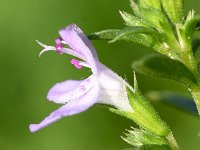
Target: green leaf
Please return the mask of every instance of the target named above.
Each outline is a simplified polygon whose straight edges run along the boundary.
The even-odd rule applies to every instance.
[[[184,28],[185,38],[189,40],[192,40],[194,32],[197,31],[197,24],[200,23],[200,16],[194,16],[192,17],[193,16],[189,17],[191,19],[187,19],[183,27]]]
[[[156,44],[154,41],[154,40],[151,36],[137,33],[133,34],[128,34],[125,36],[121,36],[119,39],[119,36],[117,40],[122,40],[134,42],[140,44],[141,44],[147,47],[151,47]],[[94,40],[112,40],[116,37],[121,33],[121,30],[113,29],[109,29],[107,30],[100,31],[98,32],[92,33],[89,35],[88,36],[89,39]],[[158,45],[157,47],[159,47]]]
[[[140,60],[133,62],[132,67],[135,70],[143,74],[148,75],[154,76],[158,76],[174,80],[180,83],[189,88],[191,87],[189,86],[196,84],[197,82],[192,72],[189,71],[186,66],[185,66],[181,63],[178,61],[168,58],[168,57],[156,54],[152,54],[154,55],[149,55],[145,57]]]
[[[111,40],[119,34],[120,30],[118,29],[106,29],[108,30],[104,30],[97,32],[89,34],[88,37],[90,40]]]
[[[146,8],[154,8],[160,10],[161,8],[160,0],[138,0],[140,6]]]
[[[112,41],[109,42],[114,42],[123,38],[127,39],[131,36],[130,35],[141,33],[139,34],[145,34],[153,36],[157,36],[155,35],[159,36],[159,34],[154,30],[149,28],[138,26],[134,26],[136,27],[127,27],[121,30],[120,31]]]
[[[135,15],[139,18],[141,18],[142,14],[141,15],[140,9],[137,3],[136,4],[134,0],[130,0],[130,5]]]
[[[132,128],[131,130],[127,130],[128,133],[125,133],[125,137],[122,137],[123,141],[124,140],[131,145],[136,146],[148,145],[152,144],[159,145],[166,145],[168,144],[165,138],[158,136],[152,133],[145,130],[141,129]]]
[[[183,0],[161,0],[162,5],[166,13],[171,21],[175,23],[181,23],[183,16],[182,10],[183,8]]]
[[[141,16],[140,14],[141,19],[142,19],[149,23],[150,25],[151,23],[152,28],[157,28],[157,30],[162,30],[162,28],[160,24],[161,23],[162,23],[169,28],[170,28],[170,25],[166,17],[162,12],[162,11],[152,8],[141,8],[143,7],[140,8]]]
[[[149,26],[150,26],[155,29],[156,28],[158,30],[162,30],[160,24],[161,23],[163,23],[166,27],[171,29],[171,26],[165,14],[162,12],[160,4],[160,0],[138,0],[138,3],[134,2],[134,0],[130,0],[131,4],[131,6],[134,12],[136,17],[138,18],[143,22]]]
[[[127,26],[136,26],[149,27],[146,22],[141,19],[134,16],[126,12],[122,11],[120,11],[120,14],[125,22]]]

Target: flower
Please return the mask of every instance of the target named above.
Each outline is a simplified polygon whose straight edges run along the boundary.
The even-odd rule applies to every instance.
[[[67,54],[72,55],[82,60],[72,59],[71,62],[77,69],[81,69],[82,67],[86,67],[91,69],[92,75],[86,79],[78,81],[74,80],[69,80],[59,83],[55,84],[49,91],[47,97],[48,100],[60,104],[64,104],[60,108],[51,113],[51,114],[38,124],[31,124],[29,127],[31,132],[34,132],[49,125],[66,116],[77,114],[86,110],[90,107],[96,103],[99,103],[111,105],[121,110],[128,111],[133,111],[129,103],[126,91],[126,86],[130,86],[123,79],[104,65],[100,63],[95,49],[92,44],[89,40],[84,34],[81,29],[74,24],[72,24],[64,28],[59,31],[61,38],[57,38],[55,41],[56,45],[54,46],[48,46],[39,42],[38,43],[45,48],[41,51],[40,55],[47,51],[51,50],[56,51],[61,54]],[[67,47],[62,46],[67,44]]]

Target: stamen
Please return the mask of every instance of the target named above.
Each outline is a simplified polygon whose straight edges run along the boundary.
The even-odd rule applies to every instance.
[[[78,69],[82,69],[83,66],[82,66],[78,60],[74,59],[72,59],[71,61],[71,65],[72,64]]]
[[[56,43],[55,47],[57,52],[61,54],[62,54],[62,48],[63,50],[62,41],[60,38],[56,38],[55,41],[55,45]]]

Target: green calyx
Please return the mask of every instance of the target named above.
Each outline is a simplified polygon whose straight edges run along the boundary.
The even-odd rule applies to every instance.
[[[170,132],[170,130],[166,123],[163,121],[162,121],[160,117],[151,104],[143,97],[138,88],[137,82],[135,77],[134,87],[134,91],[128,87],[127,88],[127,93],[130,105],[131,105],[133,111],[130,112],[118,110],[119,109],[110,109],[111,111],[127,118],[130,119],[136,123],[142,128],[153,133],[154,134],[163,137],[167,136]]]

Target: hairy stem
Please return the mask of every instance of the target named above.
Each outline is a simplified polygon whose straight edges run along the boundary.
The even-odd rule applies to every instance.
[[[196,87],[192,89],[191,92],[193,98],[195,102],[197,107],[198,113],[200,116],[200,87]]]
[[[165,138],[168,140],[170,148],[173,150],[180,150],[180,149],[171,131],[170,134]]]

